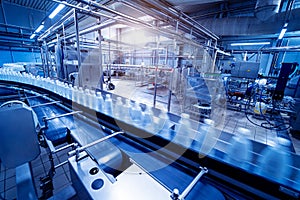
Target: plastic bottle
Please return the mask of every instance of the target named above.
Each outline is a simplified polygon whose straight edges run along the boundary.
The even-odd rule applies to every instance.
[[[90,103],[89,94],[90,96],[90,91],[87,87],[84,91],[83,100],[83,104],[85,107],[89,107]]]
[[[97,91],[99,92],[96,92],[96,96],[97,98],[96,103],[97,101],[96,105],[96,109],[94,109],[98,112],[102,112],[104,106],[104,102],[101,92]]]
[[[131,119],[130,115],[131,111],[131,103],[129,99],[126,99],[125,102],[123,111],[124,115],[124,119],[127,123],[131,123]]]
[[[75,86],[73,87],[72,88],[72,102],[74,103],[78,101],[78,88],[79,87]]]
[[[79,87],[78,90],[78,99],[77,103],[81,105],[85,104],[84,103],[84,92],[82,87]]]
[[[110,94],[106,94],[104,104],[104,113],[111,116],[113,112],[113,103],[111,97],[111,95]]]
[[[117,100],[114,107],[114,113],[115,117],[119,119],[123,117],[124,113],[123,114],[124,105],[122,101],[122,98],[121,97],[117,97]]]
[[[136,102],[133,105],[133,106],[130,113],[131,119],[135,125],[139,125],[141,124],[142,116],[141,116],[142,114],[140,105]]]
[[[91,90],[90,92],[91,104],[91,108],[92,110],[96,110],[97,106],[97,98],[96,94],[94,90]]]

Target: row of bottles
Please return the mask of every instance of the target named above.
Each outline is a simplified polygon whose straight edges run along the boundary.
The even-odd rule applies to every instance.
[[[16,72],[11,70],[2,68],[0,71],[0,79],[2,80],[18,82],[22,83],[36,86],[53,92],[76,103],[105,114],[113,117],[117,119],[122,120],[137,126],[148,127],[153,123],[153,113],[151,107],[147,106],[143,109],[141,107],[139,103],[132,102],[127,98],[124,103],[121,97],[117,97],[116,102],[113,101],[111,94],[107,94],[103,95],[100,91],[95,92],[94,90],[86,89],[76,86],[73,87],[72,85],[60,81],[33,75],[32,74]]]
[[[76,86],[73,87],[72,85],[60,81],[33,75],[32,74],[16,72],[11,70],[2,68],[0,71],[0,79],[8,81],[18,82],[33,85],[53,92],[63,97],[71,100],[76,103],[84,106],[94,110],[98,112],[102,112],[113,117],[117,119],[123,120],[136,126],[140,126],[151,131],[155,132],[165,128],[166,122],[170,121],[167,112],[162,111],[158,117],[153,117],[154,115],[152,110],[150,106],[145,106],[143,110],[140,105],[140,104],[132,102],[127,98],[124,103],[121,97],[117,97],[116,101],[114,102],[110,94],[103,95],[99,91],[95,93],[95,91]],[[179,124],[184,124],[181,129],[186,129],[189,125],[189,120],[186,120],[190,117],[183,114],[181,121],[179,121]]]
[[[33,85],[53,92],[61,96],[86,107],[113,117],[117,119],[152,132],[156,133],[162,130],[167,131],[166,135],[169,139],[188,147],[191,145],[195,135],[188,115],[183,113],[179,121],[175,126],[175,130],[170,130],[170,120],[167,112],[162,111],[158,117],[155,116],[151,107],[146,106],[142,109],[139,103],[132,102],[128,99],[123,99],[118,96],[114,102],[110,93],[103,95],[102,93],[76,86],[59,81],[32,75],[32,74],[16,72],[4,69],[0,69],[0,79],[2,80],[18,82]],[[291,164],[289,155],[279,147],[279,144],[274,147],[267,147],[262,151],[260,156],[257,161],[256,173],[265,176],[272,177],[277,180],[283,177],[287,177],[290,171],[285,167]],[[232,137],[226,152],[225,161],[245,169],[249,169],[249,165],[253,158],[253,150],[252,143],[247,139],[247,135],[250,134],[249,130],[243,129],[238,129],[236,136]],[[213,123],[207,123],[200,132],[207,133],[203,143],[199,151],[205,154],[209,153],[215,145],[218,137],[214,133]]]

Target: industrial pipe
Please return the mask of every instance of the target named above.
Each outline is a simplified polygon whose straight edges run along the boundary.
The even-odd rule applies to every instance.
[[[181,22],[190,26],[190,27],[199,31],[210,38],[216,41],[217,41],[218,38],[219,37],[204,27],[196,21],[184,13],[182,12],[177,11],[176,9],[172,8],[171,9],[169,5],[162,4],[164,3],[161,1],[151,0],[147,0],[146,3],[149,4],[149,3],[153,6],[157,7],[160,10],[162,10],[167,13],[174,17],[177,17]],[[184,17],[186,18],[183,18]]]

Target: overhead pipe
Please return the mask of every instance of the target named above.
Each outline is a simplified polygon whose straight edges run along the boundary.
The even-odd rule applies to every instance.
[[[74,5],[64,1],[56,0],[50,0],[57,3],[65,4],[63,5],[73,8],[77,10],[81,13],[89,15],[97,18],[102,17],[115,20],[122,23],[122,22],[126,22],[124,19],[118,18],[115,16],[111,16],[100,12],[96,12],[86,8],[92,6],[99,9],[105,10],[109,12],[125,18],[130,21],[135,23],[144,25],[146,27],[150,28],[154,28],[151,24],[143,22],[143,21],[129,16],[106,7],[106,6],[92,2],[80,0],[76,0],[80,3],[76,5]],[[58,27],[60,27],[63,20],[58,21],[60,22],[52,26],[43,33],[38,39],[39,40],[43,40],[49,33],[54,31],[58,29]],[[72,19],[72,12],[74,11],[71,11],[64,16],[67,16],[71,15],[69,18],[67,17],[62,18],[66,20],[70,20],[71,17]],[[87,4],[87,6],[83,7],[77,6],[82,4],[81,3],[81,2]]]
[[[71,20],[73,17],[73,10],[70,10],[69,12],[65,14],[62,18],[45,31],[39,38],[39,40],[43,40],[48,33],[56,31],[61,25],[67,21]],[[89,7],[90,6],[80,7],[82,3],[79,3],[75,6],[64,1],[56,0],[49,0],[56,3],[64,4],[64,5],[72,8],[81,9],[85,9]],[[107,3],[111,1],[109,0],[105,2]]]
[[[139,24],[142,24],[148,26],[150,25],[151,26],[149,23],[145,23],[144,21],[138,19],[125,14],[119,12],[115,10],[108,8],[108,7],[101,4],[97,3],[93,1],[87,0],[75,0],[82,3],[83,3],[87,5],[92,6],[99,9],[109,12],[116,15],[120,16],[129,20],[133,22],[135,22]]]
[[[165,2],[154,0],[147,0],[146,3],[148,4],[150,3],[151,5],[156,7],[173,16],[173,17],[177,17],[180,21],[196,29],[202,33],[215,41],[219,39],[218,36],[213,33],[189,16],[188,15],[173,8],[170,8],[170,5]],[[143,0],[139,0],[139,2],[141,1],[146,2]]]
[[[141,6],[141,4],[137,4],[136,2],[131,2],[124,0],[118,0],[118,2],[120,2],[125,5],[129,7],[145,14],[145,15],[149,15],[153,17],[154,18],[158,19],[162,21],[164,21],[169,24],[171,23],[169,21],[168,23],[163,17],[165,17],[170,17],[170,16],[157,10],[145,9],[141,10],[139,6]],[[184,24],[180,24],[181,28],[179,29],[182,30],[185,32],[189,32],[191,28]],[[196,30],[194,30],[197,35],[198,36],[202,38],[208,39],[205,37],[204,37],[202,33]],[[160,15],[164,16],[162,17],[158,17],[156,16]],[[176,26],[178,26],[180,25],[177,25],[178,19],[176,22]],[[145,5],[144,7],[146,7]]]
[[[79,32],[80,37],[82,35],[84,35],[98,30],[114,25],[118,23],[114,20],[112,21],[108,21],[107,23],[103,24],[103,23],[98,25],[87,28]],[[69,35],[64,38],[67,40],[73,38],[77,35],[75,33],[70,35]]]
[[[116,15],[124,17],[130,21],[144,26],[144,27],[158,31],[163,34],[167,33],[168,35],[169,33],[168,37],[176,37],[177,39],[186,42],[186,43],[190,42],[186,40],[182,40],[182,36],[178,34],[170,32],[169,30],[162,30],[157,27],[155,27],[151,24],[147,23],[137,19],[118,12],[108,8],[102,5],[98,4],[94,2],[90,2],[81,0],[76,0],[78,1],[88,3],[89,6],[93,6],[96,8],[100,9],[104,9],[109,12],[111,11]],[[61,3],[72,8],[74,8],[84,14],[92,15],[95,17],[106,17],[106,18],[115,20],[118,22],[123,23],[127,23],[129,22],[124,20],[124,19],[116,17],[117,16],[111,16],[98,12],[92,11],[88,9],[81,7],[75,6],[77,5],[70,4],[64,1],[55,0],[51,0],[58,3]],[[192,45],[197,45],[201,46],[201,45],[191,42],[194,44]]]
[[[79,32],[79,36],[80,36],[96,31],[113,25],[117,23],[114,19],[113,21],[108,21],[107,23],[103,24],[104,23],[94,26],[90,27]],[[63,38],[66,40],[73,38],[77,37],[76,36],[76,33],[72,33],[74,34],[67,35],[67,36]],[[52,41],[47,43],[48,45],[52,45],[56,43],[56,39],[55,39]]]
[[[61,25],[62,24],[67,21],[68,21],[69,19],[70,21],[73,16],[73,10],[70,10],[69,12],[64,15],[61,19],[51,26],[43,33],[39,36],[38,40],[42,40],[45,39],[46,36],[51,32],[55,32]]]
[[[114,19],[114,17],[90,10],[88,5],[83,7],[79,7],[83,4],[79,3],[76,5],[71,4],[65,1],[55,0],[50,0],[57,3],[65,4],[64,5],[79,11],[81,13],[93,16],[98,18],[101,17],[105,17],[110,19]],[[74,10],[70,10],[67,14],[64,15],[62,19],[57,22],[49,28],[42,34],[39,36],[38,40],[42,40],[46,38],[51,32],[54,32],[64,23],[71,20],[74,16],[73,14]]]
[[[107,15],[100,12],[96,12],[88,9],[85,7],[81,7],[68,3],[64,1],[56,0],[51,0],[51,1],[64,4],[65,5],[75,9],[84,14],[91,15],[95,17],[104,17],[110,19],[116,20],[118,22],[127,24],[129,20],[130,21],[143,26],[151,31],[155,30],[161,33],[162,34],[166,35],[171,38],[175,38],[180,41],[201,47],[206,46],[195,42],[181,37],[183,36],[177,33],[174,33],[174,31],[163,29],[163,30],[158,27],[156,27],[151,24],[142,21],[132,17],[119,12],[113,10],[103,5],[93,2],[82,0],[76,0],[82,3],[88,3],[88,8],[89,6],[93,6],[96,8],[108,11],[113,13],[119,16],[121,16],[127,19],[128,21],[124,19],[113,16]]]
[[[85,0],[75,0],[78,1],[78,2],[86,4],[90,6],[94,6],[96,8],[104,10],[125,18],[131,21],[145,26],[146,27],[154,29],[161,32],[167,32],[166,30],[162,30],[157,27],[143,21],[127,15],[114,10],[93,1]],[[202,32],[206,32],[209,37],[210,38],[216,41],[217,41],[218,37],[212,33],[208,33],[210,32],[204,28],[203,29],[199,29],[197,26],[196,29],[201,31]],[[195,24],[191,24],[191,27],[194,27],[194,25],[197,24],[201,26],[200,24],[191,18],[190,18]],[[180,38],[183,37],[175,33],[170,33],[169,31],[169,34],[176,35]],[[191,23],[189,21],[185,20],[187,23]],[[184,16],[188,16],[186,15],[184,14]]]

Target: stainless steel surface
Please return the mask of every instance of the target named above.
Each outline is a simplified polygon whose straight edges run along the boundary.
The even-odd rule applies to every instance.
[[[116,178],[118,180],[113,183],[109,180],[105,174],[101,170],[96,174],[92,176],[89,172],[91,168],[98,167],[89,157],[87,157],[77,162],[75,156],[69,159],[70,168],[72,181],[75,188],[80,199],[94,199],[117,200],[152,200],[157,199],[162,200],[170,198],[170,192],[165,188],[159,184],[143,170],[134,164],[129,167]],[[104,183],[103,186],[97,190],[92,188],[92,185],[95,180],[100,180],[101,178]]]

